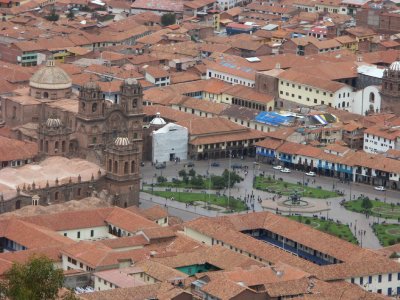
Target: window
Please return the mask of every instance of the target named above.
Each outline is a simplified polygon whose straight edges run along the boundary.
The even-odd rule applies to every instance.
[[[317,99],[314,99],[314,103],[317,104]]]
[[[91,230],[91,232],[90,236],[93,237],[94,235],[94,230]]]
[[[93,103],[92,106],[92,112],[96,112],[97,108],[97,103]]]
[[[382,281],[382,275],[378,275],[378,282],[381,283]]]
[[[80,236],[80,231],[78,231],[77,233],[77,237],[79,240]]]
[[[363,277],[360,277],[360,285],[363,285]]]
[[[64,233],[64,236],[67,237],[67,233]]]
[[[355,279],[353,278],[351,278],[351,283],[353,283],[354,285]]]
[[[390,274],[392,273],[388,274],[388,280],[389,282],[392,281],[392,274]]]
[[[389,287],[388,289],[388,293],[387,293],[389,296],[392,295],[392,288]]]

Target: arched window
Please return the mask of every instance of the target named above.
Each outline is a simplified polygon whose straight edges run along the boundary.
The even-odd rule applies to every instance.
[[[136,132],[135,132],[133,136],[134,139],[137,139],[138,135]]]
[[[59,192],[55,192],[54,196],[54,200],[58,200],[59,198]]]
[[[55,147],[54,151],[57,152],[58,152],[59,144],[59,143],[57,140],[55,143]]]
[[[94,91],[92,94],[92,98],[96,98],[96,93]]]
[[[113,160],[109,159],[108,164],[108,171],[111,172],[112,170],[112,161]]]
[[[136,166],[135,165],[135,161],[131,161],[131,173],[135,173]]]
[[[372,91],[369,96],[369,101],[370,103],[374,103],[375,101],[375,95]]]
[[[16,210],[21,208],[21,200],[17,200],[15,204],[15,208]]]
[[[344,100],[342,103],[342,108],[345,108],[346,105]]]
[[[124,174],[128,174],[129,172],[129,167],[128,162],[125,162],[124,165]]]
[[[118,162],[116,161],[114,161],[114,168],[113,172],[116,173],[118,173]]]
[[[137,107],[137,99],[134,99],[132,102],[132,107],[135,108]]]
[[[97,109],[97,103],[93,103],[92,106],[92,112],[95,112]]]
[[[48,98],[49,96],[48,92],[44,92],[43,94],[43,98]]]

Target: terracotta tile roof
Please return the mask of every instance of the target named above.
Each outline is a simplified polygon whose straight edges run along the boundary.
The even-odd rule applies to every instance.
[[[135,267],[139,268],[145,273],[158,280],[163,282],[178,279],[183,279],[188,277],[188,275],[171,267],[169,267],[158,262],[153,259],[149,259],[151,260],[144,260],[135,264]]]
[[[235,298],[248,289],[248,288],[238,283],[233,282],[229,280],[226,280],[222,278],[218,278],[207,283],[201,288],[202,291],[218,299],[225,300],[227,300]]]
[[[133,276],[129,275],[129,269],[112,269],[114,270],[109,270],[92,273],[95,277],[100,278],[106,281],[115,285],[119,288],[127,288],[146,285],[146,283],[138,278],[134,278]]]
[[[256,143],[255,146],[259,146],[264,148],[276,150],[277,149],[283,144],[283,140],[279,140],[268,138],[265,139]]]
[[[260,93],[255,90],[255,89],[248,87],[247,87],[240,85],[235,85],[225,91],[225,93],[234,97],[254,102],[263,104],[267,104],[274,100],[274,97],[268,94]]]
[[[349,28],[345,30],[348,34],[358,37],[362,37],[374,35],[376,34],[375,31],[369,28],[365,27],[358,26],[356,27]]]
[[[372,126],[365,129],[364,132],[365,134],[369,134],[380,137],[385,138],[391,140],[396,140],[399,136],[400,138],[400,128],[387,127],[389,126],[384,127],[381,125],[375,125],[377,126]]]
[[[290,127],[283,127],[285,128],[281,128],[274,131],[268,132],[266,134],[267,137],[278,140],[287,140],[296,130],[296,128]]]
[[[188,97],[184,97],[179,102],[175,104],[185,108],[193,109],[198,110],[204,112],[210,113],[214,115],[220,115],[223,111],[229,107],[229,105],[227,104],[215,102],[207,101],[195,98]]]
[[[143,209],[139,212],[145,217],[153,221],[159,220],[159,219],[168,217],[168,213],[165,209],[158,205],[155,205],[149,208]]]
[[[203,118],[199,118],[195,119],[177,122],[177,124],[185,127],[189,129],[189,133],[193,138],[193,136],[209,134],[214,133],[223,134],[237,132],[237,133],[242,132],[249,132],[248,128],[234,123],[224,118],[215,117],[213,118],[208,118],[206,123]]]
[[[168,227],[154,227],[152,228],[147,228],[140,231],[140,233],[143,233],[145,237],[149,239],[150,241],[159,239],[172,238],[176,236],[174,232]]]
[[[138,235],[110,239],[100,240],[99,242],[108,247],[113,249],[130,248],[141,248],[149,244],[148,240],[142,235],[140,234]]]
[[[187,292],[174,286],[169,283],[157,283],[155,284],[145,285],[131,288],[119,289],[115,289],[101,292],[87,293],[79,296],[85,300],[131,300],[156,299],[165,300],[169,299],[173,299],[179,295],[191,295]]]
[[[143,109],[144,114],[147,116],[155,117],[157,113],[161,113],[160,114],[161,117],[172,122],[179,122],[188,120],[193,119],[201,118],[201,117],[191,114],[186,113],[172,108],[167,106],[156,105],[152,105],[150,106],[144,106]]]
[[[215,245],[214,246],[195,250],[195,251],[183,253],[174,256],[159,258],[154,258],[153,260],[169,267],[174,268],[208,263],[213,265],[220,269],[225,270],[232,270],[237,267],[241,267],[246,268],[254,265],[258,266],[262,266],[263,264],[257,261],[230,250],[221,246]]]
[[[300,72],[292,70],[287,70],[287,71],[280,73],[277,77],[280,79],[289,81],[294,83],[298,83],[317,88],[330,92],[335,92],[340,89],[348,85],[334,81],[328,80],[327,79],[315,76],[311,76],[307,74]]]
[[[0,136],[0,161],[6,161],[23,160],[32,159],[36,157],[38,153],[38,148],[37,144],[32,142],[22,141]]]
[[[130,211],[118,207],[114,207],[110,213],[106,217],[104,221],[109,224],[111,224],[129,232],[134,233],[144,229],[158,227],[155,223],[145,218]]]

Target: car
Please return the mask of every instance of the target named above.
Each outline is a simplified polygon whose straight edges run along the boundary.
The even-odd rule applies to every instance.
[[[283,169],[282,166],[278,165],[276,166],[274,166],[273,169],[278,170],[282,170]]]
[[[280,172],[285,173],[290,173],[291,171],[291,170],[287,168],[284,168],[280,170]]]
[[[379,191],[386,191],[385,187],[381,186],[377,186],[373,188],[376,190]]]
[[[211,163],[211,166],[214,167],[219,167],[220,165],[220,163],[216,162]]]
[[[194,162],[189,162],[188,161],[187,166],[191,168],[195,166]]]
[[[242,168],[242,164],[235,163],[234,165],[233,163],[232,167],[231,165],[232,169],[241,169]]]
[[[316,173],[311,171],[308,172],[304,174],[308,176],[315,177],[316,175]]]
[[[155,166],[156,169],[162,169],[166,168],[166,164],[162,163],[156,163]]]

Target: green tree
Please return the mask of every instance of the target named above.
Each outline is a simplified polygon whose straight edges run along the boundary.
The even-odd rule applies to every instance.
[[[212,176],[211,179],[212,185],[214,189],[223,189],[225,186],[225,181],[224,177],[220,176]]]
[[[186,170],[183,169],[179,171],[178,174],[179,177],[183,177],[187,176],[187,174]]]
[[[69,20],[73,20],[75,17],[73,12],[72,9],[69,9],[67,14],[66,15],[66,16]]]
[[[225,185],[227,188],[230,182],[230,187],[233,187],[235,183],[239,183],[239,182],[243,181],[243,178],[241,177],[233,171],[230,172],[226,169],[225,169],[222,175],[225,181]],[[229,175],[230,173],[230,177]]]
[[[57,294],[62,285],[64,277],[62,269],[56,269],[52,260],[44,256],[33,256],[24,264],[14,263],[10,270],[6,272],[5,279],[4,292],[5,296],[12,300],[31,300],[56,299]]]
[[[58,13],[57,15],[56,12],[56,11],[54,7],[53,7],[50,14],[44,17],[49,21],[53,21],[54,22],[58,21],[59,17]]]
[[[194,169],[190,169],[188,173],[189,176],[194,177],[196,175],[196,171]]]
[[[190,181],[191,185],[198,187],[204,186],[203,185],[203,179],[201,175],[196,175],[198,176],[193,176]]]
[[[361,207],[365,209],[365,210],[369,210],[373,207],[373,203],[371,201],[368,197],[364,197],[362,200],[361,205]]]
[[[172,25],[176,23],[176,17],[174,13],[165,13],[167,14],[163,14],[161,18],[161,22],[163,26],[167,26]]]
[[[167,178],[162,176],[158,176],[157,178],[157,182],[160,183],[162,183],[167,182]]]

